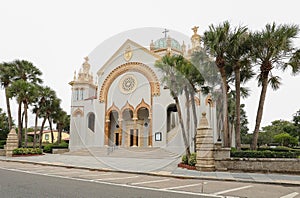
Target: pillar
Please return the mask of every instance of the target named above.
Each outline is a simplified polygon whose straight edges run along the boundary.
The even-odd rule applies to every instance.
[[[14,128],[12,128],[9,133],[7,139],[5,149],[6,153],[6,157],[12,157],[13,151],[16,148],[18,148],[18,138],[16,132]]]
[[[214,148],[213,136],[213,132],[212,128],[210,128],[206,117],[206,113],[204,112],[200,121],[200,123],[197,129],[196,142],[196,153],[197,151],[196,166],[197,170],[204,171],[214,171],[215,169]]]

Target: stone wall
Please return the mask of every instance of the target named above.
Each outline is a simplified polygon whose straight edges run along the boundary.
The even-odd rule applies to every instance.
[[[227,171],[232,171],[253,172],[262,172],[287,173],[300,174],[300,159],[296,159],[268,158],[230,158],[228,159],[215,159],[215,167],[217,171],[223,171],[227,169]]]

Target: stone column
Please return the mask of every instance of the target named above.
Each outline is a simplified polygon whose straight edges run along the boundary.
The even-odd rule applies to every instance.
[[[213,136],[213,131],[209,126],[206,116],[206,113],[204,112],[200,121],[200,123],[197,129],[196,142],[196,149],[197,155],[196,162],[197,160],[196,166],[197,170],[204,171],[215,171],[214,149]]]
[[[18,148],[18,138],[16,132],[14,128],[12,128],[8,135],[5,148],[6,153],[6,157],[12,157],[13,151],[16,148]]]

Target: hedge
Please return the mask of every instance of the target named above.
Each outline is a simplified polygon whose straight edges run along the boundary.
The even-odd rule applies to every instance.
[[[64,142],[60,143],[62,144],[48,144],[43,147],[43,151],[46,153],[52,153],[52,149],[64,148],[68,148],[68,143]]]
[[[271,150],[257,151],[248,150],[246,151],[231,151],[231,157],[244,158],[297,158],[300,156],[300,152],[298,151],[293,152],[289,151],[281,152],[283,151],[269,151]]]
[[[13,150],[13,154],[16,155],[20,155],[35,154],[42,154],[42,150],[38,148],[17,148]]]

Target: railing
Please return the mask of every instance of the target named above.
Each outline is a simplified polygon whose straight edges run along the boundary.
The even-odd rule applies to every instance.
[[[115,145],[111,146],[108,146],[107,149],[107,155],[109,155],[119,148],[119,146]]]

